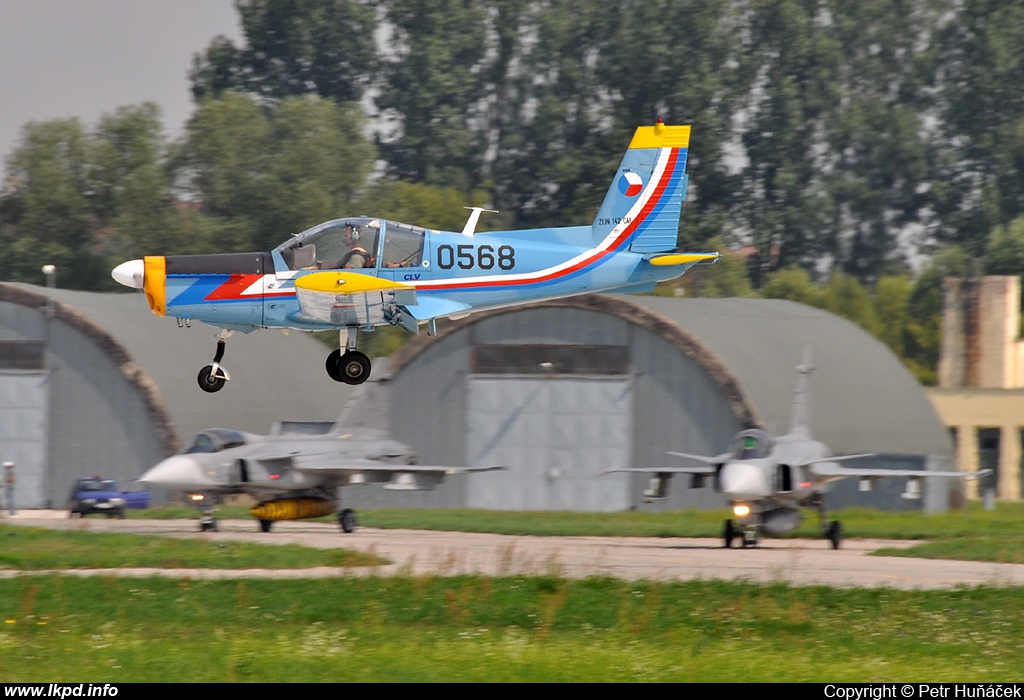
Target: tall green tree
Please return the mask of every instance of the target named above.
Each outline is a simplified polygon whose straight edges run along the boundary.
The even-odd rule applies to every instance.
[[[8,280],[42,283],[41,265],[56,264],[62,286],[89,288],[102,264],[101,258],[94,250],[95,219],[90,196],[90,184],[92,149],[89,134],[78,119],[28,123],[23,129],[19,145],[7,159],[8,178],[3,195],[3,227],[5,244],[0,252],[0,275]]]
[[[174,171],[188,198],[200,204],[210,244],[223,251],[264,250],[282,242],[287,236],[317,223],[352,212],[347,210],[363,193],[375,160],[374,148],[362,134],[364,119],[358,110],[312,96],[289,97],[273,107],[261,107],[252,96],[231,92],[201,102],[191,120],[174,162]]]
[[[244,36],[243,46],[235,46],[227,37],[217,37],[206,51],[195,57],[190,75],[193,93],[198,101],[230,91],[250,92],[265,101],[275,102],[290,96],[316,94],[342,103],[357,102],[374,79],[378,55],[375,38],[378,27],[375,9],[370,3],[351,0],[235,0]]]

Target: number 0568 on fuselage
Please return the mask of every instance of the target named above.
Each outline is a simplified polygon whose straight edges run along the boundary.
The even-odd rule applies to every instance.
[[[120,264],[112,273],[117,282],[143,290],[151,310],[157,315],[177,317],[179,324],[198,320],[222,329],[213,362],[202,369],[197,380],[204,391],[218,391],[230,377],[221,364],[227,337],[234,331],[276,328],[312,331],[339,329],[339,348],[328,356],[325,368],[332,379],[356,385],[365,381],[370,371],[370,360],[356,349],[357,330],[395,324],[415,333],[424,322],[432,334],[437,318],[458,318],[474,311],[600,291],[651,292],[657,282],[677,277],[694,265],[714,263],[719,254],[676,252],[681,206],[687,190],[686,164],[691,127],[659,124],[637,129],[592,225],[476,233],[476,226],[483,209],[473,209],[462,232],[437,231],[376,217],[348,217],[326,222],[296,235],[270,252],[148,257]]]

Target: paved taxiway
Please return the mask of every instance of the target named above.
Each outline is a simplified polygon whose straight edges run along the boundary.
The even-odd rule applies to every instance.
[[[825,540],[767,540],[754,549],[725,549],[717,539],[689,538],[569,537],[530,537],[467,533],[361,528],[351,535],[341,534],[335,524],[296,521],[275,523],[273,533],[259,533],[255,520],[221,520],[219,533],[198,533],[195,520],[112,520],[91,518],[71,520],[56,511],[2,521],[6,523],[100,532],[121,531],[227,542],[240,541],[270,544],[300,544],[315,547],[338,547],[374,553],[393,562],[385,567],[343,569],[323,568],[296,570],[175,570],[137,569],[119,570],[119,575],[146,576],[152,575],[185,576],[197,579],[252,577],[290,578],[404,573],[450,575],[481,573],[493,575],[552,574],[568,577],[609,576],[630,580],[645,579],[670,580],[715,579],[789,583],[794,585],[875,586],[912,589],[954,588],[960,586],[1024,586],[1024,565],[869,556],[877,548],[910,546],[913,542],[849,539],[840,550],[831,550]],[[66,573],[108,575],[111,570],[91,570]],[[0,571],[0,576],[18,573]]]

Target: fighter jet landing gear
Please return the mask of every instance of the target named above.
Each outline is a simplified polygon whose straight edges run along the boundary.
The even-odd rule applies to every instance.
[[[725,548],[731,548],[733,542],[737,537],[741,538],[741,542],[740,546],[744,548],[756,546],[760,543],[760,538],[756,526],[746,526],[742,528],[737,528],[731,519],[725,521],[724,536]]]
[[[230,380],[230,376],[227,372],[220,364],[226,348],[226,339],[231,335],[231,331],[223,331],[218,338],[217,343],[217,347],[214,359],[212,363],[202,368],[199,373],[197,379],[199,385],[201,389],[209,393],[213,393],[222,389],[226,381]]]
[[[818,512],[822,535],[830,541],[832,549],[840,549],[842,538],[842,528],[839,520],[829,522],[827,510],[824,503],[824,499],[819,495],[809,503]]]
[[[355,512],[351,509],[346,508],[338,512],[339,525],[344,533],[352,533],[356,528],[358,524]]]
[[[825,537],[830,540],[833,549],[839,549],[842,541],[842,530],[840,521],[832,521],[830,525],[825,530]]]
[[[205,532],[207,531],[218,532],[218,524],[212,510],[203,510],[200,520],[200,532]]]
[[[370,374],[371,366],[369,358],[363,353],[355,350],[358,329],[351,327],[340,333],[347,333],[346,350],[343,354],[340,349],[331,352],[326,361],[326,370],[329,376],[335,381],[353,385],[361,384],[367,380]]]

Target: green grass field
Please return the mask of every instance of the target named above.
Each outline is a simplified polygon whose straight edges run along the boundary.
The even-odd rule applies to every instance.
[[[5,682],[404,681],[921,681],[1018,681],[1024,664],[1024,598],[1018,589],[983,588],[951,591],[897,591],[713,582],[661,583],[590,579],[459,577],[338,578],[290,581],[250,580],[221,581],[97,578],[46,575],[0,580],[0,676]]]

